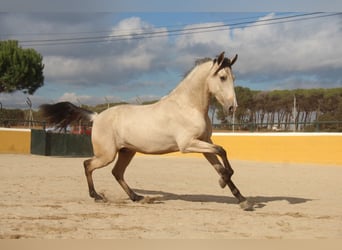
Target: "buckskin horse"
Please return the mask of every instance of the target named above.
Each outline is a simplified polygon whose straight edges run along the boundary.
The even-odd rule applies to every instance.
[[[112,170],[113,175],[132,201],[142,201],[144,197],[134,192],[125,181],[124,172],[137,151],[146,154],[161,154],[179,151],[183,153],[195,152],[203,154],[220,176],[219,183],[223,189],[227,184],[232,193],[237,199],[242,209],[247,210],[253,210],[253,204],[244,197],[233,182],[231,178],[234,172],[227,158],[226,151],[221,146],[213,144],[211,138],[212,128],[208,113],[210,95],[213,95],[226,111],[234,111],[237,107],[237,103],[234,88],[234,76],[231,68],[237,59],[237,54],[233,59],[226,58],[223,52],[214,59],[205,58],[197,61],[195,66],[184,78],[175,89],[155,103],[148,105],[132,105],[128,104],[112,107],[98,114],[76,106],[67,101],[54,104],[45,104],[40,106],[41,112],[48,122],[56,124],[61,128],[75,121],[84,120],[93,121],[93,127],[91,136],[94,156],[90,159],[84,161],[84,167],[90,195],[96,201],[104,201],[105,197],[97,193],[94,186],[92,175],[94,170],[108,165],[118,158]]]

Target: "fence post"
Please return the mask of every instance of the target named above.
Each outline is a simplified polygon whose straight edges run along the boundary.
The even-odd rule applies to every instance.
[[[250,132],[254,132],[253,126],[254,128],[253,124],[254,125],[253,123],[249,123],[249,130]]]

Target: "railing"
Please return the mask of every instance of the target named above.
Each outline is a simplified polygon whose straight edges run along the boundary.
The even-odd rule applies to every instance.
[[[48,132],[61,133],[81,134],[85,134],[90,135],[91,133],[91,123],[87,122],[80,122],[67,127],[62,129],[54,127],[55,126],[44,121],[35,120],[31,120],[9,119],[0,119],[0,129],[1,127],[8,128],[23,128],[36,129],[40,129],[44,130]]]
[[[44,121],[32,120],[14,119],[9,119],[3,118],[1,119],[0,120],[0,127],[11,128],[27,128],[46,129],[46,122]]]

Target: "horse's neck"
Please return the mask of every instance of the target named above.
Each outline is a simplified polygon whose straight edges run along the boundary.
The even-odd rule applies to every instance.
[[[168,97],[176,101],[185,106],[189,106],[189,107],[197,109],[207,115],[209,104],[209,92],[208,88],[205,83],[207,77],[209,72],[208,65],[204,65],[199,65],[194,68],[180,83],[170,94]]]

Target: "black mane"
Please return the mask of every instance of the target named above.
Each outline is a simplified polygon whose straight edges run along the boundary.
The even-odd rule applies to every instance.
[[[208,57],[202,58],[195,60],[195,65],[188,71],[184,74],[184,78],[186,78],[189,74],[196,66],[200,65],[209,61],[213,61],[213,63],[216,63],[218,56],[215,59],[209,58]],[[222,64],[220,66],[217,70],[215,74],[221,70],[222,69],[227,67],[231,67],[231,61],[230,59],[225,57],[223,60]]]
[[[196,59],[195,62],[194,66],[184,74],[184,78],[186,78],[190,73],[193,69],[199,65],[200,65],[209,61],[213,61],[213,59],[211,58],[206,57],[204,58]]]

